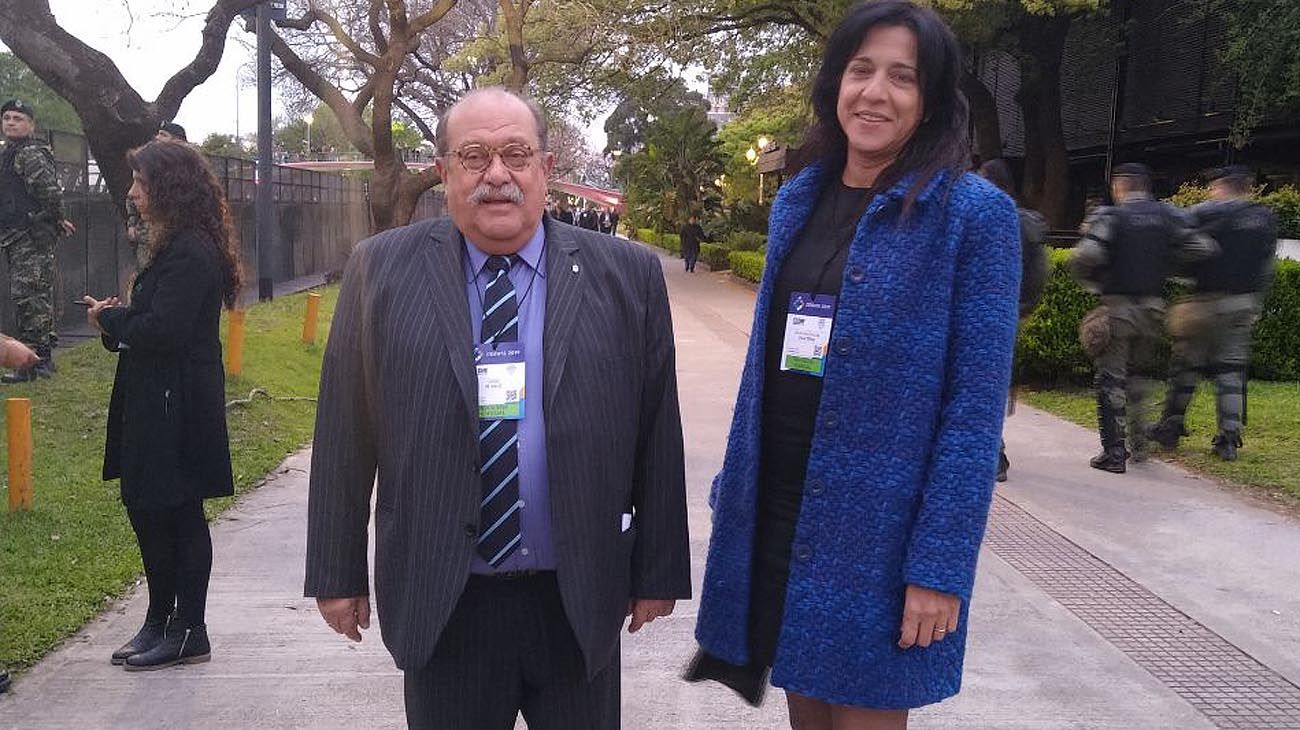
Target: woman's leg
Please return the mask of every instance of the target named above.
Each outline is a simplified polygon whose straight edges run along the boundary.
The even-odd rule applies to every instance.
[[[212,563],[212,546],[209,528],[203,514],[202,501],[196,500],[174,509],[175,547],[175,558],[177,565],[177,609],[180,626],[188,628],[205,625],[206,598]]]
[[[907,710],[878,710],[830,704],[791,692],[787,692],[791,730],[906,730],[908,715]]]
[[[149,606],[146,620],[152,623],[165,622],[175,609],[177,590],[177,568],[173,544],[173,525],[170,511],[128,508],[127,512],[138,542],[148,584]]]

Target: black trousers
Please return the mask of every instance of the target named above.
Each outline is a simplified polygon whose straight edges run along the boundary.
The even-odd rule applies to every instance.
[[[520,578],[471,577],[426,667],[405,672],[405,699],[408,727],[423,730],[512,730],[521,711],[530,730],[606,730],[620,727],[620,669],[618,657],[588,681],[583,657],[565,614],[553,571]]]
[[[174,612],[181,626],[192,627],[205,624],[206,598],[212,562],[212,544],[208,525],[204,517],[201,499],[175,507],[156,509],[128,508],[128,515],[137,538],[148,584],[149,596],[148,618],[152,621],[163,620]]]

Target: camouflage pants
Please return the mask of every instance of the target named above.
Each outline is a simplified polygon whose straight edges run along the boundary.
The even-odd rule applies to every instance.
[[[1155,368],[1163,329],[1164,305],[1163,300],[1108,297],[1103,300],[1108,309],[1111,334],[1109,345],[1097,356],[1095,384],[1098,398],[1099,427],[1102,444],[1107,447],[1124,443],[1126,434],[1135,450],[1141,450],[1145,444],[1146,422],[1146,402],[1155,381],[1149,376]]]
[[[18,234],[5,247],[9,271],[11,298],[14,304],[16,319],[15,338],[34,349],[48,350],[54,343],[55,297],[55,236],[47,231],[34,228]]]
[[[1181,432],[1185,415],[1201,377],[1215,380],[1218,432],[1228,434],[1241,434],[1243,418],[1246,369],[1249,359],[1253,324],[1261,313],[1258,295],[1247,295],[1205,297],[1187,305],[1202,308],[1197,319],[1204,324],[1174,340],[1169,388],[1162,421]]]

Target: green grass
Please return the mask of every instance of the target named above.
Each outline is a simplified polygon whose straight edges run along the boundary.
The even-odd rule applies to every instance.
[[[30,384],[3,386],[0,396],[32,399],[34,466],[34,510],[8,514],[7,451],[0,461],[0,667],[28,668],[130,586],[141,572],[139,555],[115,482],[101,481],[106,415],[116,356],[104,350],[96,339],[58,353],[58,375]],[[332,317],[337,287],[323,288],[317,346],[300,343],[305,293],[253,307],[247,314],[243,375],[226,379],[228,400],[246,397],[252,388],[263,388],[274,396],[316,396],[325,334]],[[314,402],[273,401],[259,397],[250,405],[227,409],[236,492],[246,491],[311,437],[315,412]],[[214,515],[230,505],[234,498],[207,501],[208,515]]]
[[[1300,383],[1252,381],[1249,385],[1249,422],[1244,433],[1245,447],[1240,450],[1238,461],[1230,463],[1219,460],[1210,453],[1211,440],[1216,433],[1213,385],[1202,382],[1185,421],[1191,436],[1184,438],[1176,453],[1156,452],[1158,456],[1220,479],[1260,490],[1293,503],[1300,499],[1300,428]],[[1095,400],[1091,391],[1022,390],[1020,396],[1024,402],[1090,428],[1096,428]],[[1153,399],[1152,418],[1158,418],[1161,393]]]

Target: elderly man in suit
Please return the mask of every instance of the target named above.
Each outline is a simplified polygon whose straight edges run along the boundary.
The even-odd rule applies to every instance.
[[[662,272],[654,256],[625,242],[556,223],[542,214],[551,164],[544,116],[534,103],[501,88],[471,92],[440,121],[438,161],[450,216],[385,232],[357,245],[345,273],[323,368],[310,485],[306,587],[330,627],[356,641],[369,623],[367,530],[374,487],[375,593],[383,640],[405,675],[405,704],[410,728],[508,730],[521,711],[531,729],[619,727],[619,630],[630,613],[630,632],[665,614],[690,593],[682,443],[671,320]]]

